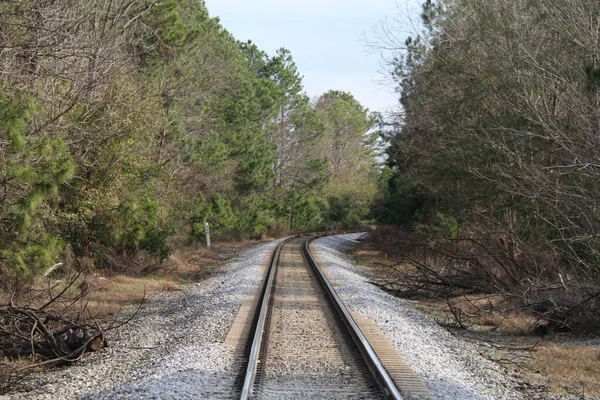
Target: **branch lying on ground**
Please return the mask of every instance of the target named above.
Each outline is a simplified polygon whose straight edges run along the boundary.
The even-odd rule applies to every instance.
[[[12,293],[19,293],[20,297],[13,296],[5,303],[0,305],[0,394],[7,393],[18,385],[32,372],[49,365],[58,365],[79,360],[84,354],[97,351],[107,346],[106,333],[127,324],[138,314],[146,297],[145,293],[136,311],[124,321],[100,322],[88,311],[88,304],[90,285],[83,273],[71,271],[61,280],[48,278],[47,288],[43,290],[35,290],[34,285],[30,283],[25,287],[21,285]]]
[[[33,356],[42,360],[60,361],[77,359],[80,355],[87,351],[98,351],[106,345],[103,328],[98,324],[79,324],[69,320],[57,314],[40,309],[36,309],[28,307],[19,307],[12,304],[0,307],[0,352],[4,357],[19,358]]]
[[[459,327],[466,328],[473,319],[506,320],[517,315],[527,316],[531,323],[526,330],[539,335],[555,332],[567,331],[586,332],[597,326],[600,313],[600,287],[574,275],[567,274],[542,251],[529,249],[509,232],[492,231],[469,229],[471,237],[451,238],[431,237],[394,230],[390,232],[376,231],[369,239],[371,248],[384,254],[386,262],[380,264],[388,269],[385,280],[372,283],[399,296],[407,298],[427,298],[445,301],[452,318]]]

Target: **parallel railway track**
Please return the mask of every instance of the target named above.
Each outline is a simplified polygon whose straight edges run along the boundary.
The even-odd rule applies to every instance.
[[[248,348],[248,362],[241,392],[241,399],[263,398],[286,399],[314,398],[339,399],[402,399],[400,393],[375,352],[355,322],[310,252],[309,244],[312,239],[295,237],[287,240],[278,245],[274,252],[258,305]]]

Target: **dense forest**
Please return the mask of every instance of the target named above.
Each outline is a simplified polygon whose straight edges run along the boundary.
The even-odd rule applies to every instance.
[[[404,290],[413,293],[420,288],[440,288],[467,293],[492,293],[509,295],[511,309],[529,304],[554,324],[570,329],[578,325],[585,330],[597,323],[600,274],[600,72],[600,3],[588,0],[528,1],[498,0],[427,0],[423,6],[421,30],[407,39],[398,39],[393,26],[386,25],[379,29],[380,48],[394,49],[396,57],[387,63],[403,107],[389,122],[388,139],[387,193],[377,208],[380,220],[409,228],[412,235],[397,241],[397,248],[423,247],[437,256],[436,269],[428,259],[403,258],[419,270]]]
[[[0,281],[8,283],[7,277],[35,276],[62,261],[75,258],[98,268],[109,267],[115,254],[132,254],[142,250],[161,261],[172,252],[171,238],[178,237],[200,242],[204,236],[204,222],[210,222],[212,234],[232,232],[253,237],[276,231],[355,227],[367,218],[378,187],[374,139],[376,118],[349,93],[332,90],[312,100],[303,91],[302,78],[288,49],[268,55],[251,42],[237,41],[207,10],[202,0],[38,0],[0,2]]]
[[[422,9],[420,30],[407,39],[397,36],[395,26],[381,26],[378,46],[396,54],[387,64],[399,102],[394,114],[385,118],[366,109],[350,93],[333,90],[311,99],[304,92],[301,73],[286,48],[269,55],[252,43],[235,39],[200,0],[38,0],[0,2],[0,283],[7,285],[11,278],[33,277],[62,262],[109,269],[118,255],[131,255],[142,251],[160,261],[172,254],[174,238],[201,243],[207,221],[214,234],[257,237],[286,231],[360,227],[370,220],[402,228],[392,252],[409,255],[417,247],[436,253],[435,263],[406,256],[401,260],[414,264],[418,278],[405,279],[411,293],[417,288],[442,287],[474,293],[502,293],[523,304],[551,303],[557,324],[600,309],[600,209],[600,6],[590,0],[526,1],[426,0]],[[387,145],[385,158],[380,156],[381,138]]]

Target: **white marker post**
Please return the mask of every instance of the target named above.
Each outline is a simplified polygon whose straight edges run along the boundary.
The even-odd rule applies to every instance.
[[[205,230],[206,244],[207,248],[209,248],[211,247],[210,236],[209,227],[209,223],[207,222],[205,222]]]

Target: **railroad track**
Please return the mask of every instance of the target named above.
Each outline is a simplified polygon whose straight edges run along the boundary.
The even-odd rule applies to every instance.
[[[367,340],[338,296],[309,250],[310,239],[295,237],[282,242],[275,250],[258,304],[247,348],[248,363],[241,391],[241,399],[313,399],[317,398],[328,399],[402,399],[401,395],[373,347]]]

